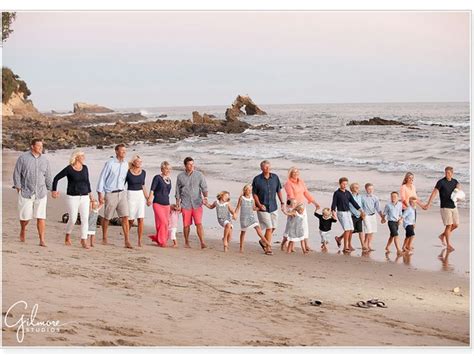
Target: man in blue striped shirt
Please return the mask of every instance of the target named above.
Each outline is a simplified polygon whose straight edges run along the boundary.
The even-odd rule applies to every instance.
[[[105,204],[104,211],[104,219],[102,220],[103,242],[104,246],[108,241],[107,235],[109,220],[113,218],[116,211],[121,221],[124,237],[125,248],[132,248],[129,239],[128,203],[125,188],[125,181],[128,169],[128,165],[125,160],[126,154],[126,149],[124,144],[118,144],[115,148],[116,157],[109,159],[105,164],[100,175],[97,187],[98,196],[100,204]]]

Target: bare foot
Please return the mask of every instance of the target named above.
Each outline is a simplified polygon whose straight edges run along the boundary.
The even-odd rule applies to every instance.
[[[178,248],[178,246],[175,242],[172,246],[172,248]]]
[[[129,249],[133,249],[133,248],[129,241],[125,241],[125,246],[124,247]]]
[[[440,240],[443,246],[447,246],[446,245],[444,234],[440,234],[438,237]]]
[[[341,246],[341,237],[337,236],[336,235],[335,240],[336,242],[339,249]]]
[[[185,248],[191,248],[190,244],[189,243],[185,243]]]
[[[355,250],[352,246],[348,249],[351,251],[355,251]]]
[[[386,246],[385,250],[388,254],[390,251],[391,250],[387,247]]]
[[[20,234],[20,240],[21,242],[25,242],[26,240],[26,236],[25,238],[26,232],[27,231],[21,231]]]
[[[102,243],[103,245],[107,245],[108,244],[108,240],[105,238],[103,238]]]
[[[397,250],[397,256],[401,256],[403,253],[403,251],[401,250]]]
[[[71,239],[70,237],[66,237],[65,240],[65,245],[67,246],[71,246],[72,244]]]
[[[82,239],[81,240],[81,246],[86,249],[89,249],[90,248],[87,243],[86,240]]]
[[[228,248],[229,250],[228,246],[229,245],[224,245],[224,252],[228,252]]]
[[[453,246],[451,245],[447,245],[447,251],[449,251],[450,252],[455,250]]]
[[[47,247],[45,243],[44,239],[40,239],[39,246],[43,247]]]
[[[207,247],[208,246],[204,243],[201,243],[201,249],[206,249]]]
[[[141,241],[138,241],[138,245],[136,246],[141,247],[142,247],[142,245]]]

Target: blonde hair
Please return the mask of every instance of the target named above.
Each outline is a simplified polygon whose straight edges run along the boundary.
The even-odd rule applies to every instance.
[[[216,195],[216,197],[218,200],[222,200],[220,199],[226,194],[230,195],[231,194],[227,191],[222,191],[220,192]]]
[[[295,210],[297,211],[302,209],[303,211],[304,209],[304,204],[302,203],[298,203],[294,209]]]
[[[355,182],[351,184],[350,185],[350,191],[353,192],[354,190],[354,188],[355,186],[359,186],[359,184]]]
[[[411,177],[415,178],[414,177],[414,174],[411,172],[407,172],[405,175],[404,179],[403,180],[402,185],[404,185],[408,182],[408,178]]]
[[[291,178],[293,172],[298,171],[298,168],[294,166],[292,168],[291,166],[289,170],[288,171],[288,178]]]
[[[242,194],[245,195],[245,191],[250,188],[251,190],[252,186],[251,184],[245,184],[243,188],[242,189]]]
[[[74,150],[70,157],[69,164],[70,162],[70,166],[71,165],[75,164],[76,161],[79,156],[83,156],[84,154],[84,153],[81,149],[77,149],[75,150]]]
[[[134,163],[135,161],[140,159],[141,161],[141,157],[137,154],[135,154],[129,162],[128,165],[130,170],[134,165]]]
[[[331,214],[331,210],[328,208],[324,208],[322,211],[323,218],[324,217],[329,217]]]
[[[163,161],[160,165],[160,169],[162,170],[167,167],[169,167],[172,165],[167,161]]]

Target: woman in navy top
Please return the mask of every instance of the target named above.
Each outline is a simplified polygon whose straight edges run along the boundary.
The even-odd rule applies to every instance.
[[[161,165],[161,174],[155,176],[153,179],[147,203],[149,205],[153,205],[156,229],[156,234],[149,237],[161,247],[166,247],[168,237],[168,233],[170,210],[170,205],[169,196],[171,189],[171,180],[170,176],[171,170],[171,165],[165,161]]]
[[[145,185],[146,171],[142,169],[142,161],[139,155],[135,155],[129,163],[129,169],[126,176],[125,182],[127,185],[127,197],[129,212],[128,218],[130,229],[134,221],[136,218],[138,226],[137,230],[138,236],[138,246],[141,247],[142,238],[144,227],[145,210],[147,197],[148,197]]]
[[[70,164],[67,166],[54,177],[52,188],[52,197],[55,198],[59,197],[59,192],[57,191],[58,181],[67,176],[68,185],[67,186],[67,207],[69,218],[66,226],[65,245],[71,246],[71,234],[79,213],[81,221],[81,246],[88,249],[87,238],[90,202],[93,198],[90,185],[88,169],[85,163],[85,155],[83,151],[79,150],[75,150],[72,154],[70,160]]]

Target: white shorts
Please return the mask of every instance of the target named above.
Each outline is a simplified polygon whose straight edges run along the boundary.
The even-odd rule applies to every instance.
[[[36,199],[34,194],[31,198],[26,198],[22,197],[21,192],[18,195],[18,205],[19,219],[23,221],[27,221],[33,219],[46,219],[47,196],[40,199]]]
[[[252,224],[247,227],[243,228],[245,227],[241,227],[240,231],[241,229],[241,231],[245,231],[253,229],[258,226],[260,225],[258,224],[260,223],[256,222]]]
[[[319,230],[322,245],[324,243],[330,242],[329,241],[331,235],[331,231],[323,231]]]
[[[171,228],[168,230],[169,238],[169,239],[174,240],[172,241],[176,240],[176,238],[177,228]]]
[[[354,227],[351,212],[349,211],[337,211],[337,218],[341,225],[344,231],[353,231]]]
[[[262,230],[271,229],[276,229],[277,227],[278,216],[277,211],[271,212],[271,213],[264,211],[258,211],[257,214],[258,220],[260,224],[260,226]]]
[[[232,229],[233,227],[232,222],[228,220],[225,220],[221,225],[220,221],[219,223],[224,229],[228,223],[229,225],[230,223]]]
[[[88,231],[87,234],[90,235],[95,236],[96,232],[97,231]]]
[[[145,210],[146,202],[143,190],[132,191],[134,190],[128,190],[127,193],[128,206],[129,210],[128,217],[129,220],[133,220],[145,217]]]
[[[377,231],[377,215],[375,214],[373,215],[366,215],[364,220],[363,218],[363,229],[364,233],[369,233],[367,234],[376,233]]]

